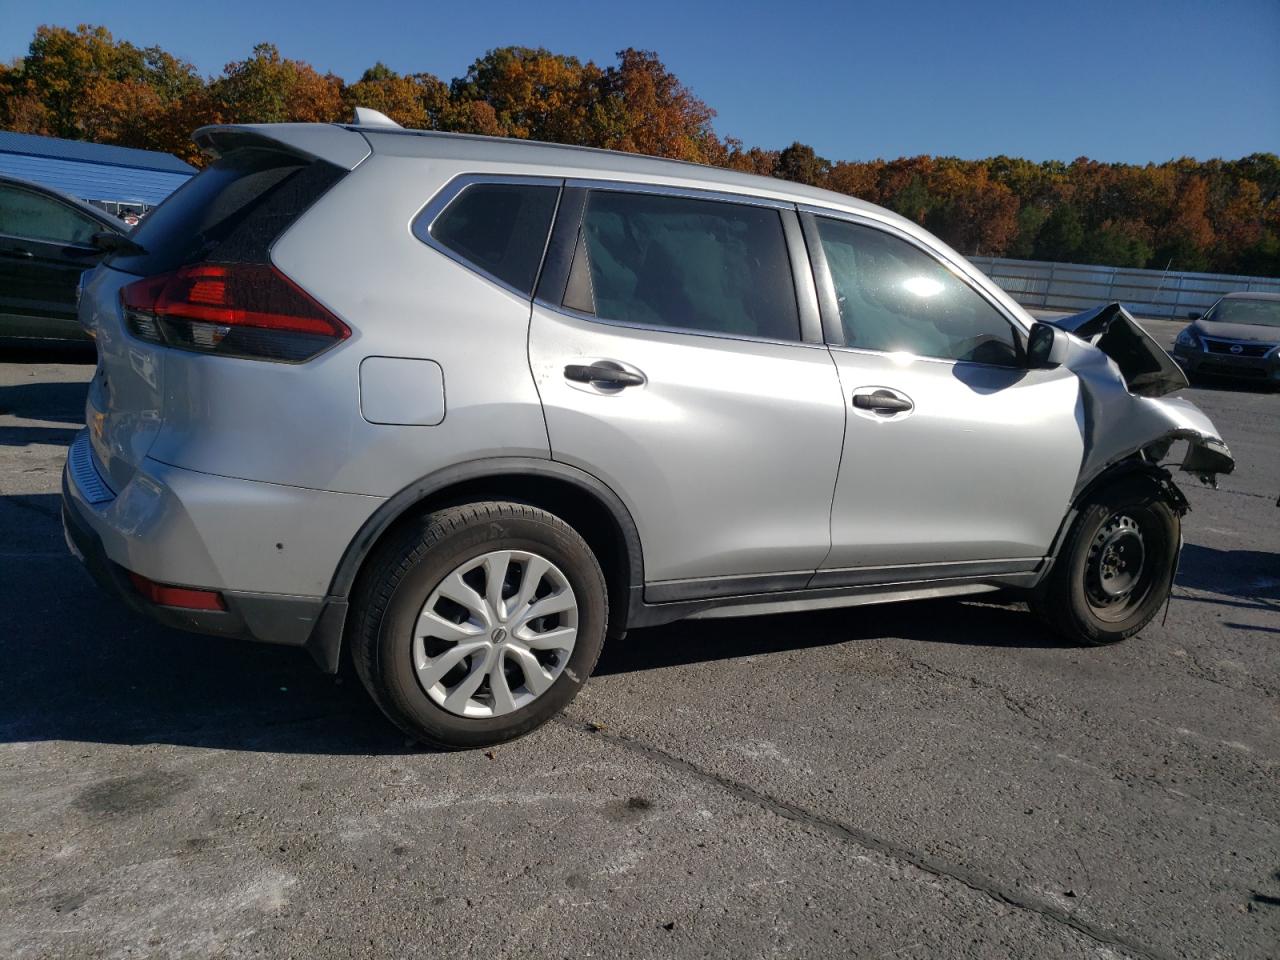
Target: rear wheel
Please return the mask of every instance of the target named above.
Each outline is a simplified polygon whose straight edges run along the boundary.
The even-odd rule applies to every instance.
[[[439,748],[471,748],[503,742],[533,730],[566,706],[594,668],[603,644],[607,615],[607,594],[602,572],[589,547],[567,523],[542,510],[518,503],[482,502],[442,510],[417,519],[376,553],[362,577],[357,593],[351,647],[356,672],[384,714],[411,737]]]
[[[1095,644],[1113,643],[1137,633],[1153,618],[1167,598],[1172,585],[1180,542],[1180,516],[1164,501],[1156,485],[1142,477],[1118,482],[1097,492],[1084,502],[1050,573],[1032,599],[1032,609],[1060,634],[1074,641]]]

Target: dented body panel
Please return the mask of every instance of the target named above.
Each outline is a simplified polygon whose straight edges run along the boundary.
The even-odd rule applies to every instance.
[[[1075,489],[1076,496],[1116,464],[1138,456],[1150,464],[1159,464],[1177,440],[1189,444],[1180,468],[1215,486],[1217,475],[1232,472],[1235,460],[1210,419],[1188,399],[1167,395],[1189,384],[1180,368],[1120,304],[1115,303],[1049,322],[1071,334],[1070,347],[1064,363],[1080,380],[1080,422],[1085,450]]]

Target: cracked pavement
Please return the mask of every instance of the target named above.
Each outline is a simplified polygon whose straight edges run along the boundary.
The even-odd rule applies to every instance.
[[[1167,621],[1114,648],[1063,647],[1013,602],[941,601],[742,620],[690,622],[635,633],[606,652],[596,675],[564,716],[526,739],[487,751],[438,755],[407,747],[350,678],[323,677],[302,652],[172,633],[100,595],[62,545],[56,490],[65,448],[78,428],[90,365],[70,351],[0,356],[0,902],[0,956],[8,958],[762,956],[1261,958],[1280,954],[1280,411],[1280,395],[1226,387],[1188,390],[1220,427],[1240,464],[1217,492],[1180,479],[1194,510],[1183,522],[1187,544]],[[1151,325],[1167,346],[1179,325]]]

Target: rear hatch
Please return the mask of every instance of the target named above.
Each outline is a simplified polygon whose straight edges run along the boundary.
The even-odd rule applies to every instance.
[[[81,322],[96,334],[99,360],[87,399],[86,416],[93,448],[111,486],[117,491],[130,481],[165,420],[165,359],[175,350],[288,363],[304,362],[350,332],[271,265],[270,246],[321,196],[369,152],[362,136],[334,128],[283,127],[210,128],[197,135],[201,144],[223,155],[159,206],[129,238],[140,248],[115,252],[88,278],[80,305]],[[363,152],[346,143],[339,164],[316,156],[288,140],[328,142],[331,132],[361,140]],[[216,403],[215,397],[183,397],[182,403]]]

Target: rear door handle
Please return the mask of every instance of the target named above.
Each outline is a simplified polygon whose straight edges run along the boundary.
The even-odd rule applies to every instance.
[[[18,257],[25,258],[33,258],[34,255],[31,251],[24,248],[14,247],[9,252]]]
[[[574,382],[600,384],[619,387],[644,385],[645,379],[642,374],[626,370],[613,361],[598,361],[589,365],[567,365],[564,370],[565,378]]]
[[[870,393],[858,394],[854,395],[852,403],[856,408],[868,410],[878,413],[886,413],[890,414],[909,411],[913,409],[913,403],[904,396],[900,396],[886,389],[878,389]]]

